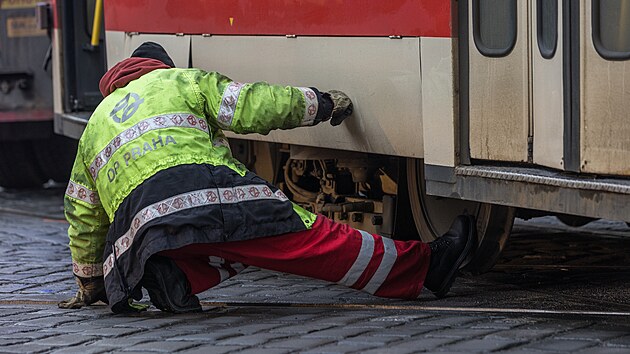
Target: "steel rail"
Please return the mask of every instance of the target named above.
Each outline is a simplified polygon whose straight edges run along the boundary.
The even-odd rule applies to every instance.
[[[201,301],[201,306],[224,308],[251,307],[257,307],[270,308],[275,307],[288,308],[321,309],[352,310],[373,310],[396,311],[413,311],[436,312],[467,313],[519,314],[541,315],[604,316],[630,317],[630,312],[616,311],[591,311],[569,310],[552,310],[519,308],[465,307],[406,305],[362,304],[309,303],[277,303],[255,302],[225,302]],[[13,305],[36,305],[57,306],[58,301],[44,300],[0,300],[0,306]],[[105,305],[92,305],[95,307],[105,307]]]

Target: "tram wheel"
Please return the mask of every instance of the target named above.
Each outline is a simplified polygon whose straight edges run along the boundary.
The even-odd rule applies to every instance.
[[[423,242],[430,242],[447,232],[454,218],[459,214],[467,213],[475,216],[477,221],[478,241],[478,248],[473,258],[467,263],[465,270],[475,274],[480,274],[489,270],[496,262],[507,241],[512,228],[516,210],[515,208],[449,198],[430,196],[426,195],[423,160],[407,159],[407,178],[410,203],[415,225]]]

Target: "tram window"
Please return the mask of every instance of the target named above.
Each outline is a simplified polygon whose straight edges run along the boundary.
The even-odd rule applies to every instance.
[[[473,0],[473,31],[474,41],[477,48],[483,55],[491,57],[498,57],[507,56],[513,49],[516,42],[517,30],[517,0]]]
[[[550,59],[554,57],[556,51],[558,36],[558,0],[537,0],[537,40],[539,49],[542,56],[546,59]]]
[[[593,42],[597,51],[603,58],[611,60],[625,60],[630,59],[630,1],[626,0],[592,0],[592,12]]]

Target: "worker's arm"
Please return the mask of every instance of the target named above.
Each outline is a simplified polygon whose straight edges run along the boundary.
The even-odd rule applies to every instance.
[[[96,188],[84,162],[79,148],[64,199],[64,206],[66,218],[69,223],[68,233],[70,241],[70,247],[72,258],[73,273],[79,286],[79,290],[76,296],[58,305],[63,308],[77,308],[97,302],[98,300],[107,301],[103,282],[103,263],[102,256],[109,224],[109,220],[105,211],[100,202]]]
[[[311,126],[333,118],[332,123],[339,123],[352,112],[350,99],[344,94],[338,91],[326,92],[321,92],[315,88],[283,86],[273,85],[263,82],[247,84],[235,82],[220,74],[200,71],[194,80],[199,89],[206,115],[210,119],[214,119],[220,128],[238,133],[256,133],[265,134],[274,129],[289,129],[302,126]]]

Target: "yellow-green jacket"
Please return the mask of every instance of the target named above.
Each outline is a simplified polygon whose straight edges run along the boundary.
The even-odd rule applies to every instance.
[[[281,87],[263,83],[245,84],[237,83],[218,73],[192,69],[173,69],[154,69],[129,81],[109,94],[95,110],[81,138],[64,203],[67,218],[74,275],[81,277],[104,276],[110,306],[121,301],[126,301],[141,279],[144,263],[149,256],[163,250],[181,247],[193,243],[217,242],[249,239],[303,230],[310,227],[315,219],[314,215],[292,204],[281,191],[245,169],[232,155],[222,129],[240,133],[267,133],[273,129],[287,129],[315,124],[331,113],[331,108],[322,103],[321,94],[314,88]],[[120,69],[138,63],[138,58],[131,58],[118,64],[110,70]]]

